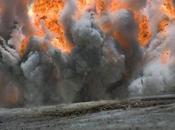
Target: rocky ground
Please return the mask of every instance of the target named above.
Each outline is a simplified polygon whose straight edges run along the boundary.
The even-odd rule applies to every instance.
[[[167,95],[165,96],[157,96],[131,99],[123,101],[106,101],[92,102],[72,104],[67,104],[55,106],[50,106],[30,108],[5,109],[1,109],[0,114],[0,130],[61,130],[112,130],[116,129],[121,130],[137,130],[141,129],[145,130],[149,129],[160,130],[173,130],[175,126],[174,120],[175,118],[175,95]]]

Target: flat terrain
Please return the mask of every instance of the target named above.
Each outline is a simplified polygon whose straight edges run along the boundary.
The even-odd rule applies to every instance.
[[[116,130],[114,129],[121,130],[141,130],[139,129],[146,130],[150,129],[159,130],[174,130],[175,126],[175,95],[168,95],[166,96],[159,96],[140,98],[133,99],[122,101],[104,101],[81,103],[50,106],[31,108],[4,109],[0,109],[0,130]]]

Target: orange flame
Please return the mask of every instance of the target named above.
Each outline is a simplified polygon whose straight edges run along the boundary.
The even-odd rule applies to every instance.
[[[166,33],[166,30],[171,21],[174,21],[175,17],[175,7],[173,3],[173,0],[164,0],[162,5],[160,9],[161,11],[165,16],[165,18],[164,19],[160,21],[158,28],[158,32],[162,32]]]
[[[166,31],[168,27],[168,26],[172,20],[173,22],[175,18],[175,8],[173,2],[173,0],[164,0],[163,3],[163,4],[160,9],[164,14],[164,15],[167,17],[163,19],[159,24],[158,31],[161,32],[165,32],[163,33],[167,34]],[[167,64],[169,62],[170,58],[170,54],[171,52],[169,48],[165,48],[167,49],[163,49],[165,50],[161,53],[160,58],[162,64]]]
[[[34,20],[34,24],[36,28],[36,30],[35,35],[42,36],[45,34],[41,25],[41,22],[43,22],[45,27],[54,34],[55,38],[52,40],[51,44],[55,47],[66,53],[70,53],[74,46],[70,43],[68,41],[65,37],[64,32],[64,30],[59,18],[60,18],[61,11],[63,10],[65,2],[64,0],[35,0],[33,4],[32,9],[29,10],[29,13]],[[86,6],[91,4],[93,0],[79,0],[77,4],[78,4],[78,9],[79,11],[83,10]]]
[[[148,18],[144,15],[140,13],[142,12],[137,12],[133,11],[134,15],[135,15],[135,19],[138,25],[138,40],[140,44],[142,47],[146,47],[148,44],[152,36],[151,28],[149,22]],[[96,0],[99,2],[95,3],[99,6],[97,6],[97,10],[99,9],[98,13],[99,11],[100,13],[104,11],[105,10],[107,10],[111,12],[117,11],[124,8],[125,9],[131,10],[132,12],[132,7],[131,7],[125,2],[124,2],[117,0],[112,0],[109,6],[105,5],[106,3],[105,4],[104,0]],[[111,30],[108,28],[111,28],[110,24],[104,24],[106,25],[102,28],[105,30]],[[122,38],[117,35],[118,39],[119,39],[122,41],[125,41],[120,39],[122,39]],[[123,44],[125,44],[124,42]],[[106,9],[107,8],[109,9]]]
[[[96,10],[98,15],[100,15],[107,11],[107,5],[108,3],[104,0],[96,0],[96,4],[95,2],[96,6]]]
[[[167,18],[165,18],[161,21],[160,22],[158,26],[158,32],[164,32],[167,28],[169,24],[169,19]]]
[[[125,9],[130,9],[129,6],[130,5],[128,5],[124,2],[117,0],[111,0],[110,6],[109,7],[109,11],[113,11],[111,12],[119,10],[124,8]]]
[[[54,47],[58,48],[64,52],[70,53],[74,46],[66,40],[64,33],[64,30],[59,18],[60,18],[61,11],[63,10],[65,4],[65,0],[35,0],[32,7],[29,11],[29,15],[32,17],[36,30],[35,35],[42,36],[45,34],[41,25],[41,22],[43,22],[46,28],[53,33],[54,33],[55,38],[51,41],[51,43]],[[107,4],[107,0],[78,0],[77,2],[78,12],[80,16],[82,12],[87,6],[92,6],[93,4],[95,8],[96,6],[97,16],[99,16],[104,13],[103,12],[107,11],[112,12],[117,11],[124,8],[125,9],[131,10],[134,14],[136,22],[138,25],[138,40],[140,44],[142,47],[146,47],[151,39],[152,35],[150,24],[148,18],[139,11],[137,12],[132,10],[132,9],[126,2],[119,0],[112,0],[108,3]],[[175,9],[172,3],[172,0],[164,0],[163,4],[161,8],[164,14],[171,18],[175,16]],[[169,19],[163,19],[160,23],[158,28],[158,32],[165,31],[169,23]],[[114,36],[118,39],[124,42],[126,42],[119,34],[115,33]],[[104,25],[105,30],[111,30],[112,28],[110,24],[110,23]],[[22,46],[25,46],[24,42],[27,42],[27,40],[24,40],[21,48],[25,48]],[[20,49],[23,50],[24,52],[24,49]]]
[[[161,11],[170,18],[173,18],[174,20],[175,16],[175,6],[174,8],[173,0],[164,0],[163,3],[163,5],[161,7]]]
[[[35,16],[34,20],[35,22],[35,26],[39,28],[40,28],[40,32],[42,32],[40,26],[42,20],[47,28],[53,33],[55,34],[55,37],[52,42],[51,42],[54,47],[58,48],[64,52],[68,52],[67,53],[71,52],[73,45],[69,43],[66,39],[64,35],[64,31],[62,26],[60,22],[59,24],[59,18],[62,10],[64,6],[64,1],[62,0],[35,0],[34,2],[33,9]]]
[[[135,13],[135,18],[138,24],[139,31],[138,34],[138,40],[140,44],[142,47],[146,47],[148,44],[152,36],[151,28],[149,24],[148,18],[145,16],[139,13]]]

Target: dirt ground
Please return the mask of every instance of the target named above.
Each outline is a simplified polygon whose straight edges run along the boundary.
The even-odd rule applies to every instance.
[[[1,109],[0,112],[0,130],[116,130],[146,130],[150,129],[159,130],[174,130],[175,126],[175,99],[174,95],[169,95],[167,96],[160,96],[145,98],[139,98],[122,101],[103,101],[83,103],[71,104],[58,105],[52,106],[39,107],[31,108]]]

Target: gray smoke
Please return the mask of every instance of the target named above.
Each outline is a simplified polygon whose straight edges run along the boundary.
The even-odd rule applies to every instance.
[[[161,11],[162,10],[158,10],[160,9],[162,4],[163,4],[163,1],[161,0],[153,0],[149,1],[149,2],[145,8],[143,12],[148,18],[150,22],[148,23],[150,24],[153,37],[153,38],[157,36],[158,31],[158,27],[161,20],[165,18],[166,18],[168,17],[164,15]]]
[[[125,9],[122,9],[118,11],[113,14],[112,13],[111,19],[114,29],[118,31],[123,35],[126,35],[134,33],[134,35],[136,35],[135,33],[137,33],[137,26],[134,19],[132,12],[129,11]],[[133,36],[135,37],[137,36]]]
[[[115,32],[118,32],[125,41],[125,43],[121,43],[121,45],[122,48],[126,57],[126,66],[128,73],[132,73],[132,70],[136,71],[136,68],[138,68],[138,64],[142,57],[142,51],[140,47],[139,48],[139,43],[137,39],[138,31],[138,27],[134,19],[133,13],[131,11],[124,9],[122,9],[118,11],[111,15],[112,28],[113,28]],[[122,45],[125,44],[124,48]],[[131,68],[131,64],[133,65]]]
[[[125,2],[132,8],[136,10],[144,8],[146,6],[147,0],[122,0]]]
[[[112,27],[108,30],[107,34],[108,32],[111,36],[113,33],[117,33],[121,35],[119,36],[123,38],[121,39],[124,39],[125,43],[120,43],[123,50],[127,58],[128,59],[131,59],[132,62],[135,63],[136,63],[136,60],[138,60],[142,57],[142,53],[141,49],[138,44],[139,44],[137,39],[138,31],[138,27],[135,21],[133,12],[126,9],[119,9],[121,10],[112,13],[108,12],[105,13],[102,17],[99,23],[100,23],[100,26],[104,24],[110,25]],[[132,59],[133,57],[135,59]],[[125,46],[122,46],[123,45]]]
[[[75,2],[77,1],[73,0],[68,0],[67,3],[64,8],[61,15],[61,21],[63,25],[65,30],[65,34],[68,40],[72,43],[74,43],[70,33],[71,33],[72,27],[74,26],[75,22],[74,18],[73,17],[75,13],[76,9],[76,4]]]
[[[170,25],[167,31],[168,34],[166,38],[165,39],[164,34],[158,34],[158,36],[150,43],[150,47],[146,50],[145,55],[143,70],[143,75],[137,79],[133,81],[129,87],[131,96],[151,95],[165,93],[170,93],[174,92],[175,88],[174,83],[175,79],[174,70],[175,65],[174,60],[174,56],[175,56],[173,52],[174,50],[174,36],[173,38],[174,32],[174,25]],[[160,55],[167,47],[170,48],[170,58],[166,64],[163,63],[162,64]]]
[[[22,83],[20,79],[21,75],[21,72],[19,66],[18,66],[20,61],[20,57],[17,51],[13,48],[7,45],[6,41],[1,37],[0,40],[0,75],[1,79],[2,79],[0,83],[1,94],[0,104],[1,106],[12,105],[19,105],[23,102],[22,93],[23,93],[21,88],[22,84],[20,83]],[[16,78],[17,77],[19,78]]]
[[[173,38],[174,32],[174,21],[170,20],[169,24],[167,28],[167,29],[162,32],[158,32],[158,30],[159,22],[164,19],[168,19],[168,16],[167,16],[157,9],[160,8],[163,3],[163,1],[150,1],[145,10],[148,17],[150,21],[153,34],[153,36],[148,48],[146,50],[145,48],[143,63],[142,76],[138,77],[137,79],[133,81],[129,87],[131,97],[132,96],[138,96],[158,94],[169,93],[173,93],[175,89],[174,86],[174,65],[175,67],[174,60],[174,36]],[[168,63],[164,64],[161,61],[161,55],[165,49],[169,49],[170,52],[169,57]]]
[[[15,23],[16,25],[17,23],[24,27],[22,29],[22,30],[24,34],[29,35],[27,34],[31,34],[32,30],[32,25],[31,27],[30,20],[28,14],[28,1],[22,0],[11,0],[10,2],[6,0],[0,0],[0,4],[2,5],[2,10],[1,15],[0,26],[1,30],[0,31],[0,35],[7,39],[9,38],[12,31],[15,27]]]
[[[122,77],[125,70],[124,59],[125,61],[124,55],[119,54],[117,51],[114,40],[105,36],[98,26],[96,25],[95,20],[95,13],[93,9],[89,11],[84,12],[83,16],[78,20],[73,19],[73,12],[71,15],[68,8],[66,7],[71,6],[73,1],[69,1],[63,11],[62,16],[62,21],[65,27],[65,30],[68,34],[68,39],[72,39],[72,43],[75,43],[76,45],[70,57],[70,63],[71,69],[70,67],[69,73],[70,73],[65,81],[63,81],[65,87],[68,84],[72,84],[72,86],[78,86],[73,88],[76,90],[71,89],[71,92],[66,90],[63,86],[63,93],[73,95],[75,101],[82,101],[97,100],[110,98],[110,94],[107,91],[113,83],[119,81]],[[67,17],[71,23],[66,24]],[[66,30],[67,28],[70,30]],[[98,95],[95,93],[99,93]]]

